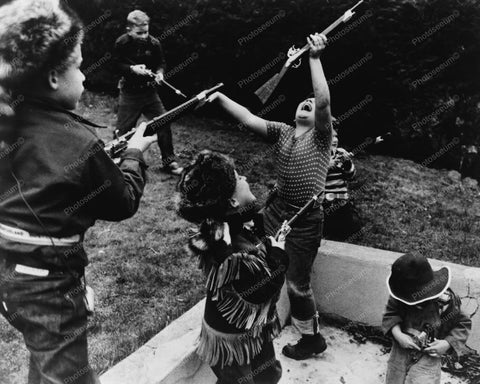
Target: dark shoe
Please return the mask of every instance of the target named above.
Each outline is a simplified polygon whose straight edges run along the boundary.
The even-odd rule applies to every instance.
[[[163,167],[163,170],[168,173],[179,176],[183,171],[183,167],[180,167],[177,162],[171,162]]]
[[[318,333],[314,335],[302,335],[301,339],[294,345],[290,344],[286,345],[282,350],[282,353],[287,357],[297,360],[304,360],[309,358],[315,355],[323,352],[327,349],[327,345],[325,340],[321,334]]]

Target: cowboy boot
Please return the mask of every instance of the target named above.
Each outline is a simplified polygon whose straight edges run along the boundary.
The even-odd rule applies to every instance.
[[[304,360],[309,358],[317,354],[321,353],[325,351],[327,347],[326,341],[319,331],[318,316],[318,312],[314,315],[313,322],[313,335],[303,334],[301,338],[296,344],[288,344],[282,349],[282,353],[287,357],[297,360]]]

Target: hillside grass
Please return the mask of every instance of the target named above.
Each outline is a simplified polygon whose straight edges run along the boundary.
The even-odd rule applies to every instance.
[[[160,172],[160,152],[154,144],[145,155],[150,166],[148,182],[139,211],[133,218],[119,223],[99,222],[87,232],[85,244],[90,257],[90,265],[87,270],[87,281],[96,291],[96,311],[89,323],[89,345],[91,364],[100,374],[134,351],[172,321],[190,308],[203,297],[203,279],[193,259],[186,253],[184,246],[190,225],[175,214],[174,192],[177,178]],[[479,219],[480,215],[479,190],[474,184],[463,183],[448,171],[428,169],[407,160],[361,154],[354,159],[359,173],[352,185],[356,205],[365,223],[365,228],[348,240],[353,243],[402,252],[420,250],[430,257],[480,267],[478,256],[480,252]],[[273,158],[265,158],[268,146],[252,134],[236,129],[234,124],[218,120],[188,116],[174,123],[174,144],[181,163],[186,165],[201,149],[211,149],[227,153],[235,159],[240,172],[246,175],[254,193],[263,201],[275,179]],[[20,334],[0,318],[0,374],[2,384],[25,383],[28,369],[28,357]],[[112,127],[115,123],[115,99],[87,92],[79,109],[85,117]],[[99,135],[106,140],[111,139],[111,129],[99,130]]]

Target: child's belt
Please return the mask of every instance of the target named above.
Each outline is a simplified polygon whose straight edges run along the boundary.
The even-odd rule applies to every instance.
[[[285,200],[286,199],[281,198],[286,207],[290,209],[291,210],[298,211],[303,208],[301,207],[303,206],[298,206],[290,203]],[[321,199],[317,199],[310,207],[308,211],[307,212],[318,208],[322,206],[321,202]]]
[[[11,227],[7,225],[0,223],[0,237],[8,240],[26,244],[39,245],[52,246],[50,245],[61,246],[69,246],[81,242],[82,238],[81,235],[75,235],[70,237],[60,238],[56,238],[45,236],[40,236],[32,235],[28,232],[24,230],[17,228]]]

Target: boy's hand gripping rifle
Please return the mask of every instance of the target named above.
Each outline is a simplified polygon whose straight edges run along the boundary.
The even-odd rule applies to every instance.
[[[161,81],[162,83],[168,87],[178,95],[186,99],[187,97],[180,89],[176,88],[170,83],[168,82],[163,78]],[[156,78],[156,74],[151,70],[144,67],[147,73],[147,77],[148,76],[155,79]],[[133,65],[138,65],[132,60],[127,58],[128,61]],[[159,85],[158,82],[157,85]]]
[[[168,82],[164,79],[163,79],[160,81],[178,95],[186,99],[187,97],[182,91],[177,88],[175,88],[172,84]],[[156,76],[154,72],[150,70],[147,70],[148,76],[153,77],[151,78],[156,78]]]
[[[289,57],[283,66],[280,72],[276,74],[254,92],[263,104],[270,98],[270,97],[282,78],[291,65],[296,69],[300,64],[299,62],[295,64],[305,52],[309,50],[310,46],[306,43],[302,48],[298,49],[293,46],[289,49],[288,54]],[[333,23],[320,33],[325,35],[325,36],[342,23],[345,23],[356,13],[352,11],[359,6],[365,0],[361,0],[349,9]]]
[[[203,91],[184,103],[153,119],[147,122],[147,127],[145,132],[145,136],[153,135],[166,124],[180,117],[184,113],[192,109],[223,86],[223,83],[220,83],[209,89]],[[104,148],[108,155],[113,159],[118,158],[128,145],[128,140],[133,136],[136,131],[136,128],[133,129],[121,136],[107,143]]]

